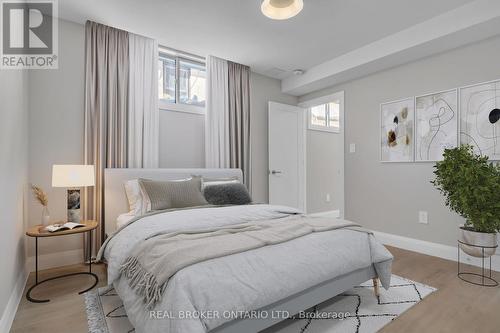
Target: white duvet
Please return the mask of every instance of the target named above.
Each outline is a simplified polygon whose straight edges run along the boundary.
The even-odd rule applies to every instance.
[[[169,280],[162,299],[151,312],[146,309],[142,299],[129,287],[128,280],[120,275],[120,267],[129,255],[134,246],[149,236],[161,231],[174,231],[223,226],[245,222],[285,217],[298,211],[288,207],[265,205],[247,205],[242,206],[199,208],[162,213],[145,217],[126,226],[110,239],[104,251],[104,256],[108,263],[108,284],[113,284],[123,303],[130,321],[137,332],[166,333],[188,332],[192,333],[207,332],[232,319],[227,312],[249,311],[258,309],[325,281],[370,266],[374,263],[385,263],[382,281],[386,286],[390,277],[390,264],[393,256],[368,233],[345,229],[315,233],[283,243],[206,261],[182,269]],[[191,314],[197,318],[186,319]]]

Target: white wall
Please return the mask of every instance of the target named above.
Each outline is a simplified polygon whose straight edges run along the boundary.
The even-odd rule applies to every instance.
[[[379,163],[379,103],[490,80],[500,79],[500,38],[495,38],[405,65],[300,97],[301,101],[343,90],[345,91],[345,123],[346,129],[345,152],[345,175],[346,217],[367,227],[375,230],[447,245],[455,246],[458,232],[457,224],[464,222],[458,215],[449,211],[445,205],[442,197],[429,182],[433,177],[433,163],[405,163],[385,164]],[[416,223],[419,209],[429,211],[429,225]],[[348,154],[349,143],[356,143],[356,153]]]
[[[19,70],[0,70],[0,184],[2,189],[0,193],[0,224],[1,228],[0,237],[0,266],[2,270],[0,274],[0,331],[7,331],[14,317],[18,298],[23,289],[25,280],[25,235],[26,203],[27,197],[28,169],[28,72]]]

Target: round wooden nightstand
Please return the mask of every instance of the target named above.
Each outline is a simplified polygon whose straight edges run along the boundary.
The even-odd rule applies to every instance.
[[[88,249],[90,256],[92,252],[92,230],[96,229],[99,224],[95,221],[83,221],[79,223],[86,225],[84,227],[80,227],[70,230],[66,230],[51,232],[45,230],[43,226],[39,225],[29,228],[26,232],[27,236],[35,238],[35,284],[30,287],[27,292],[26,295],[27,300],[32,302],[39,303],[49,302],[49,299],[39,300],[31,297],[31,292],[34,288],[43,283],[49,281],[65,277],[77,275],[90,275],[94,277],[95,281],[91,287],[79,292],[81,294],[90,290],[96,286],[98,282],[98,276],[92,272],[92,264],[90,259],[89,262],[89,272],[78,272],[52,277],[38,282],[38,238],[49,237],[55,237],[88,232]]]

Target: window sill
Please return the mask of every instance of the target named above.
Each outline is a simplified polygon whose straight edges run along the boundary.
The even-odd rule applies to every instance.
[[[340,133],[340,129],[339,128],[318,126],[313,125],[309,125],[308,128],[310,130],[327,132],[332,133]]]
[[[205,108],[203,107],[185,104],[170,103],[160,100],[159,103],[159,109],[161,110],[168,111],[172,111],[189,113],[201,115],[205,115]]]

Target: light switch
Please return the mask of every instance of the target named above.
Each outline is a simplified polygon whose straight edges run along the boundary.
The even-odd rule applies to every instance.
[[[419,211],[419,223],[426,224],[428,224],[428,212],[426,211]]]
[[[349,146],[349,152],[351,153],[355,153],[356,149],[356,147],[355,143],[351,143]]]

